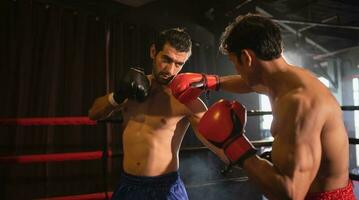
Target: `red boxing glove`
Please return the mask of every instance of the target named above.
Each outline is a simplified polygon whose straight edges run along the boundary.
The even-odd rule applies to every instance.
[[[231,102],[227,100],[220,100],[211,106],[201,119],[198,125],[198,130],[200,134],[204,136],[207,140],[216,146],[224,150],[224,152],[227,156],[231,163],[237,163],[242,164],[244,160],[256,153],[256,149],[254,147],[249,141],[244,134],[245,131],[244,128],[246,124],[246,108],[241,104],[235,101]]]
[[[183,73],[179,74],[173,79],[169,85],[169,87],[172,91],[173,96],[177,98],[181,103],[187,103],[196,99],[200,96],[203,91],[208,90],[218,90],[219,88],[219,77],[216,75],[208,75],[196,73]]]

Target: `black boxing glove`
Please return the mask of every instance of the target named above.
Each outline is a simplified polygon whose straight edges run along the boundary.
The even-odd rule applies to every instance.
[[[124,77],[121,81],[116,90],[116,92],[110,94],[109,97],[109,102],[114,106],[116,106],[120,104],[127,98],[135,100],[139,102],[143,102],[149,96],[150,90],[150,83],[146,75],[145,75],[143,70],[139,68],[130,68],[130,70],[126,73]]]

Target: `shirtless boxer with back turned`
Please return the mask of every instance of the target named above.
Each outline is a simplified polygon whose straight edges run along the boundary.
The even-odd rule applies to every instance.
[[[220,77],[220,89],[236,93],[258,92],[268,96],[272,105],[273,117],[271,132],[274,138],[271,155],[272,161],[268,161],[257,156],[253,147],[244,135],[245,129],[245,108],[237,102],[223,100],[210,107],[198,124],[199,131],[207,140],[227,155],[221,158],[239,164],[246,172],[251,180],[257,184],[269,199],[321,200],[334,199],[351,200],[355,199],[352,184],[349,178],[349,151],[348,136],[343,123],[342,112],[340,106],[329,90],[312,74],[308,70],[288,64],[282,56],[282,41],[279,26],[267,18],[257,15],[248,14],[237,18],[232,24],[228,26],[222,36],[221,49],[233,63],[239,75],[235,75]],[[200,95],[200,90],[208,89],[197,82],[205,83],[206,75],[193,73],[186,73],[176,77],[172,82],[187,80],[187,88],[179,87],[173,94],[178,96],[195,91]]]

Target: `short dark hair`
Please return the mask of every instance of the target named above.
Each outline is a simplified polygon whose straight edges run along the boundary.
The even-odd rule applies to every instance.
[[[189,34],[182,28],[171,28],[160,32],[154,43],[157,52],[162,50],[165,44],[168,43],[178,51],[181,52],[191,52],[192,44],[191,38]]]
[[[270,60],[274,59],[279,58],[283,50],[282,39],[280,30],[279,25],[270,20],[270,19],[260,15],[254,14],[248,14],[246,15],[237,17],[233,23],[227,26],[221,37],[220,46],[220,51],[225,54],[232,53],[236,53],[238,57],[243,49],[251,49],[255,53],[257,57],[263,60]]]

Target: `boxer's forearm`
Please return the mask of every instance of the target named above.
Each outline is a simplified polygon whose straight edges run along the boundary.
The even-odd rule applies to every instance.
[[[223,150],[217,147],[212,144],[200,134],[199,134],[197,130],[194,130],[195,133],[198,140],[204,145],[212,152],[221,160],[226,164],[230,164],[230,162],[226,155],[225,154]]]
[[[89,110],[88,113],[88,117],[93,120],[96,120],[103,119],[109,116],[115,108],[109,101],[108,98],[109,95],[105,95],[105,96],[100,97],[95,100],[92,106]]]
[[[245,160],[243,164],[243,168],[251,181],[255,182],[261,189],[269,200],[299,199],[303,199],[306,193],[299,194],[301,190],[297,188],[294,188],[295,182],[291,177],[282,173],[270,162],[264,159],[262,159],[257,156],[252,156]],[[299,196],[302,198],[297,198]]]

